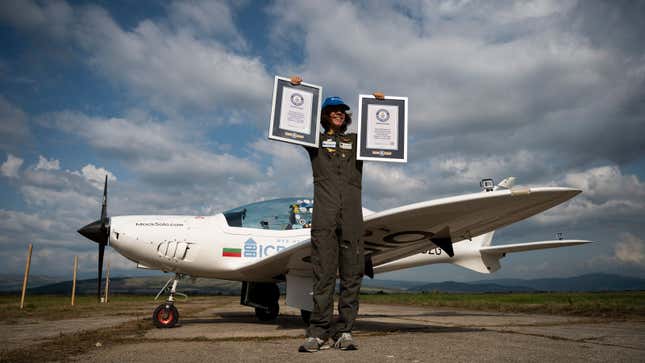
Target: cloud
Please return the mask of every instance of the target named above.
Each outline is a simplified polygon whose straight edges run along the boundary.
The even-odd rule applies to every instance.
[[[174,26],[182,31],[190,30],[197,36],[202,36],[206,37],[214,35],[225,39],[230,38],[233,48],[246,49],[246,42],[237,29],[233,21],[234,14],[230,6],[224,1],[213,1],[197,0],[195,1],[174,1],[169,5],[168,14]]]
[[[80,53],[78,57],[84,59],[89,67],[110,81],[153,105],[156,109],[174,114],[181,110],[187,111],[219,111],[219,122],[226,123],[238,113],[248,122],[249,117],[256,121],[258,111],[267,109],[272,81],[259,57],[243,53],[245,42],[231,20],[232,8],[224,2],[189,1],[174,1],[168,7],[169,19],[143,19],[130,29],[125,29],[111,17],[105,9],[95,5],[72,7],[65,2],[56,2],[41,4],[30,1],[6,3],[2,8],[2,19],[18,28],[27,29],[44,37],[49,37]],[[231,110],[231,105],[245,105],[235,110]],[[235,44],[238,51],[229,48],[229,44]]]
[[[15,149],[22,145],[22,144],[29,135],[29,129],[27,123],[27,116],[22,110],[10,102],[0,94],[0,149],[5,150],[10,150]]]
[[[60,168],[60,161],[56,159],[53,159],[49,160],[43,156],[41,155],[40,154],[39,159],[37,165],[33,168],[36,170],[59,170]]]
[[[645,241],[642,239],[630,233],[624,233],[620,241],[615,245],[615,257],[619,262],[631,264],[645,265]]]
[[[582,190],[582,194],[560,207],[546,212],[537,217],[538,221],[545,223],[557,221],[593,219],[597,224],[599,220],[620,218],[624,221],[639,220],[645,211],[645,186],[636,175],[624,175],[617,165],[608,165],[589,169],[579,172],[570,172],[564,175],[560,180],[552,182],[552,185],[577,187]]]
[[[224,180],[241,183],[248,183],[254,181],[261,175],[256,164],[243,158],[226,153],[212,151],[198,145],[198,136],[184,131],[180,125],[149,120],[133,120],[121,118],[109,118],[93,117],[75,112],[58,112],[42,116],[41,123],[45,126],[54,127],[65,132],[80,136],[92,147],[126,163],[140,178],[148,183],[167,186],[181,186],[185,188],[198,184],[207,185],[217,185]]]
[[[582,172],[576,172],[568,173],[563,180],[567,184],[584,190],[586,196],[596,199],[608,199],[612,198],[633,199],[637,200],[645,198],[645,186],[636,175],[624,175],[618,166],[614,165],[593,168]]]
[[[116,176],[112,173],[104,168],[97,167],[92,164],[88,164],[81,168],[80,173],[84,178],[98,189],[103,189],[105,178],[107,175],[107,180],[112,182],[117,180]]]
[[[576,2],[500,2],[484,4],[454,1],[402,6],[386,3],[293,3],[278,2],[271,8],[275,21],[272,29],[276,42],[288,42],[292,46],[304,44],[304,58],[298,69],[305,78],[325,85],[325,89],[348,97],[353,104],[357,93],[368,93],[377,89],[391,95],[408,95],[410,99],[410,136],[415,141],[413,156],[445,154],[447,150],[456,150],[467,159],[484,154],[495,159],[520,150],[542,158],[538,162],[567,167],[589,165],[601,158],[621,165],[639,158],[645,145],[645,139],[637,136],[645,133],[645,110],[641,101],[645,96],[645,72],[642,64],[643,48],[638,56],[633,56],[633,50],[598,47],[585,32],[570,25],[591,13],[575,7]],[[635,23],[621,26],[634,32]],[[290,33],[300,34],[293,39],[284,35]],[[338,38],[338,29],[343,29],[343,38]],[[600,24],[604,19],[594,18]]]
[[[5,176],[9,178],[19,178],[19,170],[22,165],[24,160],[11,154],[8,154],[7,159],[0,167],[0,172]]]

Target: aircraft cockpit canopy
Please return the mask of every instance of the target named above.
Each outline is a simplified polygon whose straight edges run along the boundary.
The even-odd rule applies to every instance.
[[[230,210],[223,213],[229,226],[234,227],[255,228],[259,229],[282,230],[310,228],[312,219],[313,209],[313,199],[301,198],[281,198],[253,203]]]

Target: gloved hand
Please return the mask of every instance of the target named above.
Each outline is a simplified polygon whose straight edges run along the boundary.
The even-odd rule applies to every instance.
[[[290,79],[291,84],[294,85],[299,85],[304,80],[299,76],[292,76]]]

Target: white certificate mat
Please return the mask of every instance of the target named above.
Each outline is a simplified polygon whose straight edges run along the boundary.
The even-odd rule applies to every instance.
[[[357,159],[374,161],[407,163],[408,123],[408,98],[389,96],[379,99],[371,95],[360,94],[358,108]]]
[[[367,108],[367,132],[366,145],[368,149],[373,149],[398,150],[398,127],[399,123],[398,119],[399,107],[394,105],[378,105],[370,104]]]
[[[302,145],[308,147],[318,147],[320,134],[320,112],[322,92],[322,87],[308,83],[292,84],[289,78],[275,76],[275,78],[268,138],[275,140]]]
[[[279,123],[279,128],[285,130],[307,134],[309,134],[311,130],[311,125],[313,94],[307,91],[284,87],[282,95],[281,111]]]

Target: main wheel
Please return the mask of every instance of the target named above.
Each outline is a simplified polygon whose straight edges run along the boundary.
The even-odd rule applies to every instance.
[[[279,313],[279,305],[276,301],[275,303],[271,303],[268,310],[263,308],[255,308],[255,313],[258,320],[263,321],[271,321],[276,319]]]
[[[152,318],[154,325],[158,328],[171,328],[175,326],[178,321],[179,315],[178,311],[174,305],[168,304],[161,304],[154,310]]]
[[[309,326],[311,316],[312,312],[307,310],[302,310],[301,308],[301,317],[306,326]]]

